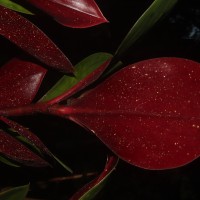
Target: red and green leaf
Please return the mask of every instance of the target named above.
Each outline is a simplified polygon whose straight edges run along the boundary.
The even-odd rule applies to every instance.
[[[6,38],[39,60],[47,65],[62,71],[70,73],[74,71],[72,65],[68,59],[54,43],[38,28],[32,23],[17,13],[0,5],[0,35],[4,36]]]
[[[74,28],[84,28],[94,26],[103,23],[108,22],[101,12],[94,0],[43,0],[29,0],[27,1],[42,10],[53,17],[56,20],[63,25],[66,26]]]
[[[105,167],[102,173],[95,179],[86,185],[73,195],[70,199],[71,200],[91,200],[99,193],[106,183],[111,174],[115,169],[118,162],[118,158],[115,156],[109,156]]]
[[[112,58],[112,55],[107,53],[96,53],[87,57],[80,62],[75,66],[74,76],[73,77],[71,76],[65,75],[47,92],[40,101],[42,102],[49,101],[48,103],[49,103],[53,104],[61,101],[76,93],[82,89],[89,85],[99,78],[106,69],[108,66]]]
[[[0,153],[8,158],[24,165],[36,167],[40,167],[49,166],[49,164],[44,160],[36,154],[30,150],[28,148],[6,132],[0,129]]]
[[[163,169],[179,167],[186,164],[199,157],[200,153],[200,120],[199,116],[200,110],[200,64],[194,61],[178,58],[158,58],[156,59],[146,60],[129,66],[119,71],[92,90],[80,96],[78,99],[71,101],[68,106],[63,106],[56,108],[60,113],[90,130],[95,134],[114,152],[122,159],[134,165],[148,169]]]
[[[24,127],[16,122],[15,122],[4,117],[0,116],[0,120],[6,124],[14,131],[15,131],[24,138],[32,145],[37,148],[42,152],[50,156],[51,156],[51,154],[47,147],[43,144],[41,140],[27,128]]]
[[[46,73],[46,69],[34,63],[23,60],[22,60],[15,58],[10,61],[0,68],[0,109],[10,108],[15,107],[26,105],[31,103],[35,96]]]

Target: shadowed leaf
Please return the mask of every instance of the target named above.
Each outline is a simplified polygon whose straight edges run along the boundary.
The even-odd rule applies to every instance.
[[[14,167],[18,167],[20,166],[15,163],[16,162],[11,161],[8,159],[2,156],[0,156],[0,162],[1,162],[7,165]]]
[[[50,156],[51,156],[51,154],[47,147],[43,144],[41,140],[27,128],[26,128],[15,122],[4,117],[1,117],[0,115],[0,120],[8,125],[12,130],[17,132],[20,135],[28,140],[31,144],[37,148],[42,152]]]
[[[121,57],[137,40],[144,34],[149,30],[150,30],[153,25],[155,24],[164,16],[171,10],[178,1],[179,0],[167,0],[169,1],[163,0],[154,0],[154,1],[151,5],[143,14],[137,21],[130,30],[124,39],[121,43],[116,52],[115,58],[116,57]]]
[[[63,167],[68,171],[71,173],[72,173],[72,170],[55,156],[49,150],[42,142],[38,137],[27,128],[24,127],[19,124],[4,117],[0,116],[0,120],[9,126],[12,130],[13,131],[15,131],[21,136],[23,137],[21,138],[26,140],[25,142],[29,144],[34,148],[40,152],[38,153],[44,153],[51,157],[52,158],[56,161]],[[5,159],[0,157],[0,159],[3,163],[3,160],[5,164],[14,165],[13,163],[9,163],[9,161],[5,160]]]
[[[40,167],[49,166],[49,164],[40,157],[34,153],[21,143],[17,140],[4,131],[0,129],[0,154],[1,154],[7,157],[12,160],[16,161],[24,165],[36,167]]]
[[[84,28],[94,26],[103,23],[107,22],[106,18],[103,15],[94,0],[29,0],[27,1],[31,3],[48,14],[52,16],[56,20],[63,25],[66,26],[74,28]]]
[[[15,187],[8,190],[4,191],[0,193],[0,200],[25,200],[25,198],[27,194],[29,189],[29,185],[25,185],[23,186]]]
[[[199,115],[200,111],[200,64],[193,61],[179,58],[158,58],[142,61],[131,65],[119,71],[110,77],[98,86],[69,103],[69,107],[60,106],[59,112],[74,121],[90,130],[95,134],[114,152],[122,159],[134,165],[148,169],[163,169],[179,167],[186,164],[199,157],[200,151],[200,119]]]

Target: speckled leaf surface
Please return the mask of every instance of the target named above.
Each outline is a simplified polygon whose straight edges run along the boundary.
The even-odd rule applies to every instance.
[[[173,168],[184,165],[199,157],[200,151],[200,120],[199,116],[200,110],[200,64],[189,60],[178,58],[158,58],[156,59],[146,60],[129,66],[121,70],[110,77],[97,87],[81,96],[80,98],[71,102],[71,106],[67,108],[69,114],[69,118],[89,129],[95,134],[114,152],[122,159],[134,165],[148,169],[164,169]]]
[[[16,161],[24,165],[36,167],[40,167],[49,166],[49,164],[44,160],[40,157],[34,153],[21,143],[13,137],[4,131],[0,129],[0,154],[1,154],[7,157],[12,160]]]
[[[28,128],[24,127],[16,122],[15,122],[4,117],[0,116],[0,120],[9,126],[12,130],[17,132],[17,133],[25,138],[26,138],[27,141],[35,147],[39,149],[42,152],[50,156],[51,156],[51,154],[49,150],[48,149],[36,135],[31,132]]]
[[[115,169],[116,166],[118,162],[118,157],[114,156],[108,156],[107,162],[104,169],[100,175],[95,179],[86,185],[73,195],[70,199],[71,200],[91,200],[95,198],[104,186],[108,180],[108,179],[111,174]]]
[[[37,7],[53,17],[60,23],[65,26],[71,27],[74,28],[84,28],[94,26],[103,23],[107,22],[106,18],[103,15],[94,0],[29,0],[27,1],[31,3]]]
[[[31,62],[26,61],[15,58],[10,61],[0,68],[0,109],[10,108],[13,107],[22,106],[31,103],[37,92],[47,70],[42,67]]]
[[[47,65],[62,71],[67,72],[73,72],[73,68],[72,65],[68,59],[54,43],[39,29],[32,23],[17,13],[11,10],[0,5],[0,34],[2,35],[9,40],[39,60]]]

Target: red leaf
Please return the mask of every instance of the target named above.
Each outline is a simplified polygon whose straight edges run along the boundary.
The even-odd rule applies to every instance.
[[[4,117],[0,116],[0,120],[9,126],[14,130],[18,132],[18,134],[22,136],[28,140],[32,145],[36,147],[41,151],[45,153],[50,156],[52,156],[49,150],[48,149],[37,136],[30,131],[29,130],[29,129],[24,127],[19,124]]]
[[[31,3],[48,14],[52,16],[60,23],[66,26],[74,28],[84,28],[94,26],[103,23],[107,22],[106,18],[103,15],[94,0],[27,0]]]
[[[50,66],[65,72],[72,72],[73,70],[72,66],[69,60],[68,59],[60,50],[44,33],[28,20],[17,13],[4,7],[0,5],[0,34],[11,41],[30,54],[35,57],[42,62]]]
[[[0,108],[3,109],[12,107],[21,106],[31,103],[37,92],[41,83],[46,72],[46,69],[45,69],[40,66],[30,62],[17,59],[12,59],[12,60],[0,68]]]
[[[200,76],[200,64],[189,60],[178,58],[158,58],[156,59],[146,60],[129,66],[116,73],[94,89],[83,95],[78,99],[72,102],[70,107],[62,107],[61,111],[67,115],[71,119],[94,132],[104,143],[122,159],[132,164],[143,168],[152,169],[162,169],[173,168],[184,165],[199,157],[200,151]]]
[[[25,165],[36,167],[39,167],[48,166],[49,164],[37,155],[31,151],[17,140],[2,130],[0,128],[0,153],[9,158]]]
[[[114,156],[109,156],[105,167],[102,173],[95,179],[86,185],[73,195],[70,199],[71,200],[87,199],[87,197],[89,197],[88,199],[92,199],[91,196],[95,196],[102,188],[102,185],[106,183],[103,183],[108,180],[106,179],[115,168],[118,162],[118,157]],[[97,188],[98,187],[100,188]]]

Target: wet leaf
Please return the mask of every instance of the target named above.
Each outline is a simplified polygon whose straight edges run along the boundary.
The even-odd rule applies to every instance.
[[[49,166],[49,165],[47,162],[37,155],[30,150],[16,139],[4,131],[0,129],[0,154],[1,154],[8,158],[24,165],[36,167],[40,167]]]
[[[33,14],[32,12],[28,10],[24,7],[19,4],[18,4],[11,0],[0,0],[0,5],[4,6],[5,7],[13,10],[19,12],[26,14]]]
[[[70,107],[66,107],[62,106],[58,111],[67,117],[90,130],[95,134],[114,152],[122,159],[134,165],[148,169],[165,169],[178,167],[186,164],[199,157],[200,153],[200,120],[199,116],[200,110],[200,64],[193,61],[180,58],[158,58],[139,62],[131,65],[119,71],[110,77],[97,87],[84,94],[77,99],[72,101]]]
[[[105,69],[108,63],[101,69],[95,72],[100,66],[100,69],[103,63],[104,65],[104,63],[112,58],[112,55],[107,53],[96,53],[94,54],[93,54],[84,59],[75,66],[74,76],[72,76],[64,75],[47,93],[43,97],[40,101],[43,102],[50,100],[56,97],[65,93],[70,89],[77,84],[82,80],[84,80],[87,76],[91,76],[94,81],[96,76],[97,79],[102,73]]]
[[[124,39],[121,43],[117,50],[115,54],[115,57],[121,57],[134,43],[154,25],[164,16],[173,8],[178,1],[179,0],[167,0],[169,1],[163,0],[154,0],[154,1],[150,6],[136,22],[130,30]]]
[[[0,68],[0,109],[10,108],[13,107],[22,106],[31,103],[37,92],[46,72],[46,69],[45,69],[40,66],[28,61],[17,59],[13,59]]]
[[[114,171],[116,166],[118,162],[118,158],[115,156],[109,156],[105,167],[102,173],[95,179],[86,185],[82,188],[69,199],[72,200],[90,200],[94,199],[94,198],[102,189],[108,180],[112,172]]]
[[[28,0],[28,2],[29,2],[45,12],[53,17],[60,23],[65,26],[71,27],[74,28],[85,28],[97,25],[103,23],[108,22],[101,12],[94,0],[42,0]]]
[[[29,184],[27,185],[21,186],[12,188],[8,190],[4,191],[0,193],[0,200],[25,200],[25,198],[29,190]]]
[[[73,68],[69,60],[68,59],[61,51],[44,33],[28,20],[17,13],[0,5],[0,34],[36,58],[47,65],[62,71],[65,72],[69,72],[67,73],[73,72]]]

